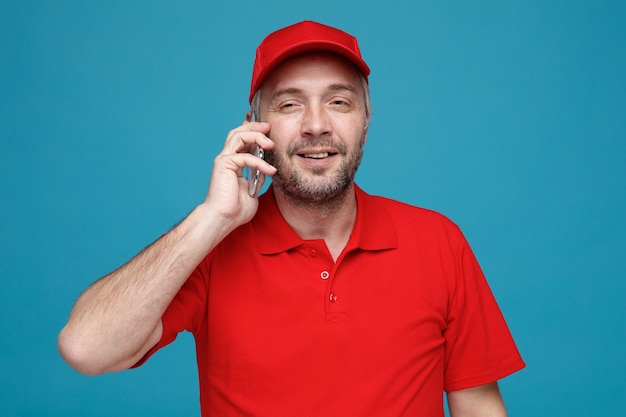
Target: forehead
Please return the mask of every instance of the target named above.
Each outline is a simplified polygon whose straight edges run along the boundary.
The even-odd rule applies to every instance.
[[[274,90],[295,87],[295,88],[341,84],[350,85],[357,91],[362,91],[361,77],[359,72],[353,64],[339,55],[329,52],[315,52],[303,54],[293,57],[277,66],[263,83],[261,91],[270,93]]]

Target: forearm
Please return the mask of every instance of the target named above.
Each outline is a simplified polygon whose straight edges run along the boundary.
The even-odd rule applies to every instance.
[[[206,255],[230,230],[229,225],[202,204],[173,230],[152,244],[120,268],[96,282],[80,296],[71,312],[68,322],[59,335],[59,349],[66,361],[79,371],[88,374],[96,374],[124,369],[130,366],[160,339],[161,331],[161,318],[166,308],[194,269]]]
[[[161,317],[175,295],[198,264],[222,239],[238,226],[251,220],[258,207],[258,200],[249,196],[247,191],[248,185],[242,174],[244,165],[259,170],[265,175],[273,175],[277,169],[246,152],[252,144],[257,144],[265,149],[272,149],[274,144],[266,135],[271,127],[265,123],[244,123],[229,133],[222,152],[215,158],[209,191],[204,203],[199,206],[176,228],[147,248],[122,267],[93,284],[78,300],[72,311],[68,322],[59,335],[59,350],[66,361],[79,371],[88,374],[97,374],[125,369],[137,362],[162,337]]]

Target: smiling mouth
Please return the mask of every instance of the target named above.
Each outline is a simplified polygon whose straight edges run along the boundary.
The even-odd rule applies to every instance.
[[[317,153],[298,154],[298,156],[305,158],[314,159],[323,159],[333,155],[335,155],[335,153],[324,152],[320,152],[318,153]]]

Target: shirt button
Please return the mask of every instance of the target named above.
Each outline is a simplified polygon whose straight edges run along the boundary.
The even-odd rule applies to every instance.
[[[311,257],[315,257],[317,256],[317,252],[316,249],[311,249],[310,251],[310,255]]]
[[[325,280],[329,278],[329,273],[326,271],[322,271],[320,275],[321,279]]]
[[[335,303],[337,300],[337,296],[333,293],[331,293],[329,297],[329,300],[333,303]]]

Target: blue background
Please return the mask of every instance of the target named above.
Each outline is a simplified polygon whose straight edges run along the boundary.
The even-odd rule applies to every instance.
[[[3,1],[0,6],[0,407],[2,416],[199,416],[197,377],[192,336],[185,334],[138,370],[96,377],[83,377],[64,364],[56,350],[56,338],[76,297],[94,280],[118,266],[176,223],[204,198],[214,155],[220,150],[226,133],[244,119],[254,50],[266,33],[299,20],[315,19],[358,35],[363,53],[373,71],[370,79],[375,113],[358,182],[365,190],[443,212],[461,226],[476,252],[528,366],[500,383],[511,416],[621,415],[626,407],[624,392],[626,201],[626,2],[620,1],[316,1],[215,2],[207,1]]]

